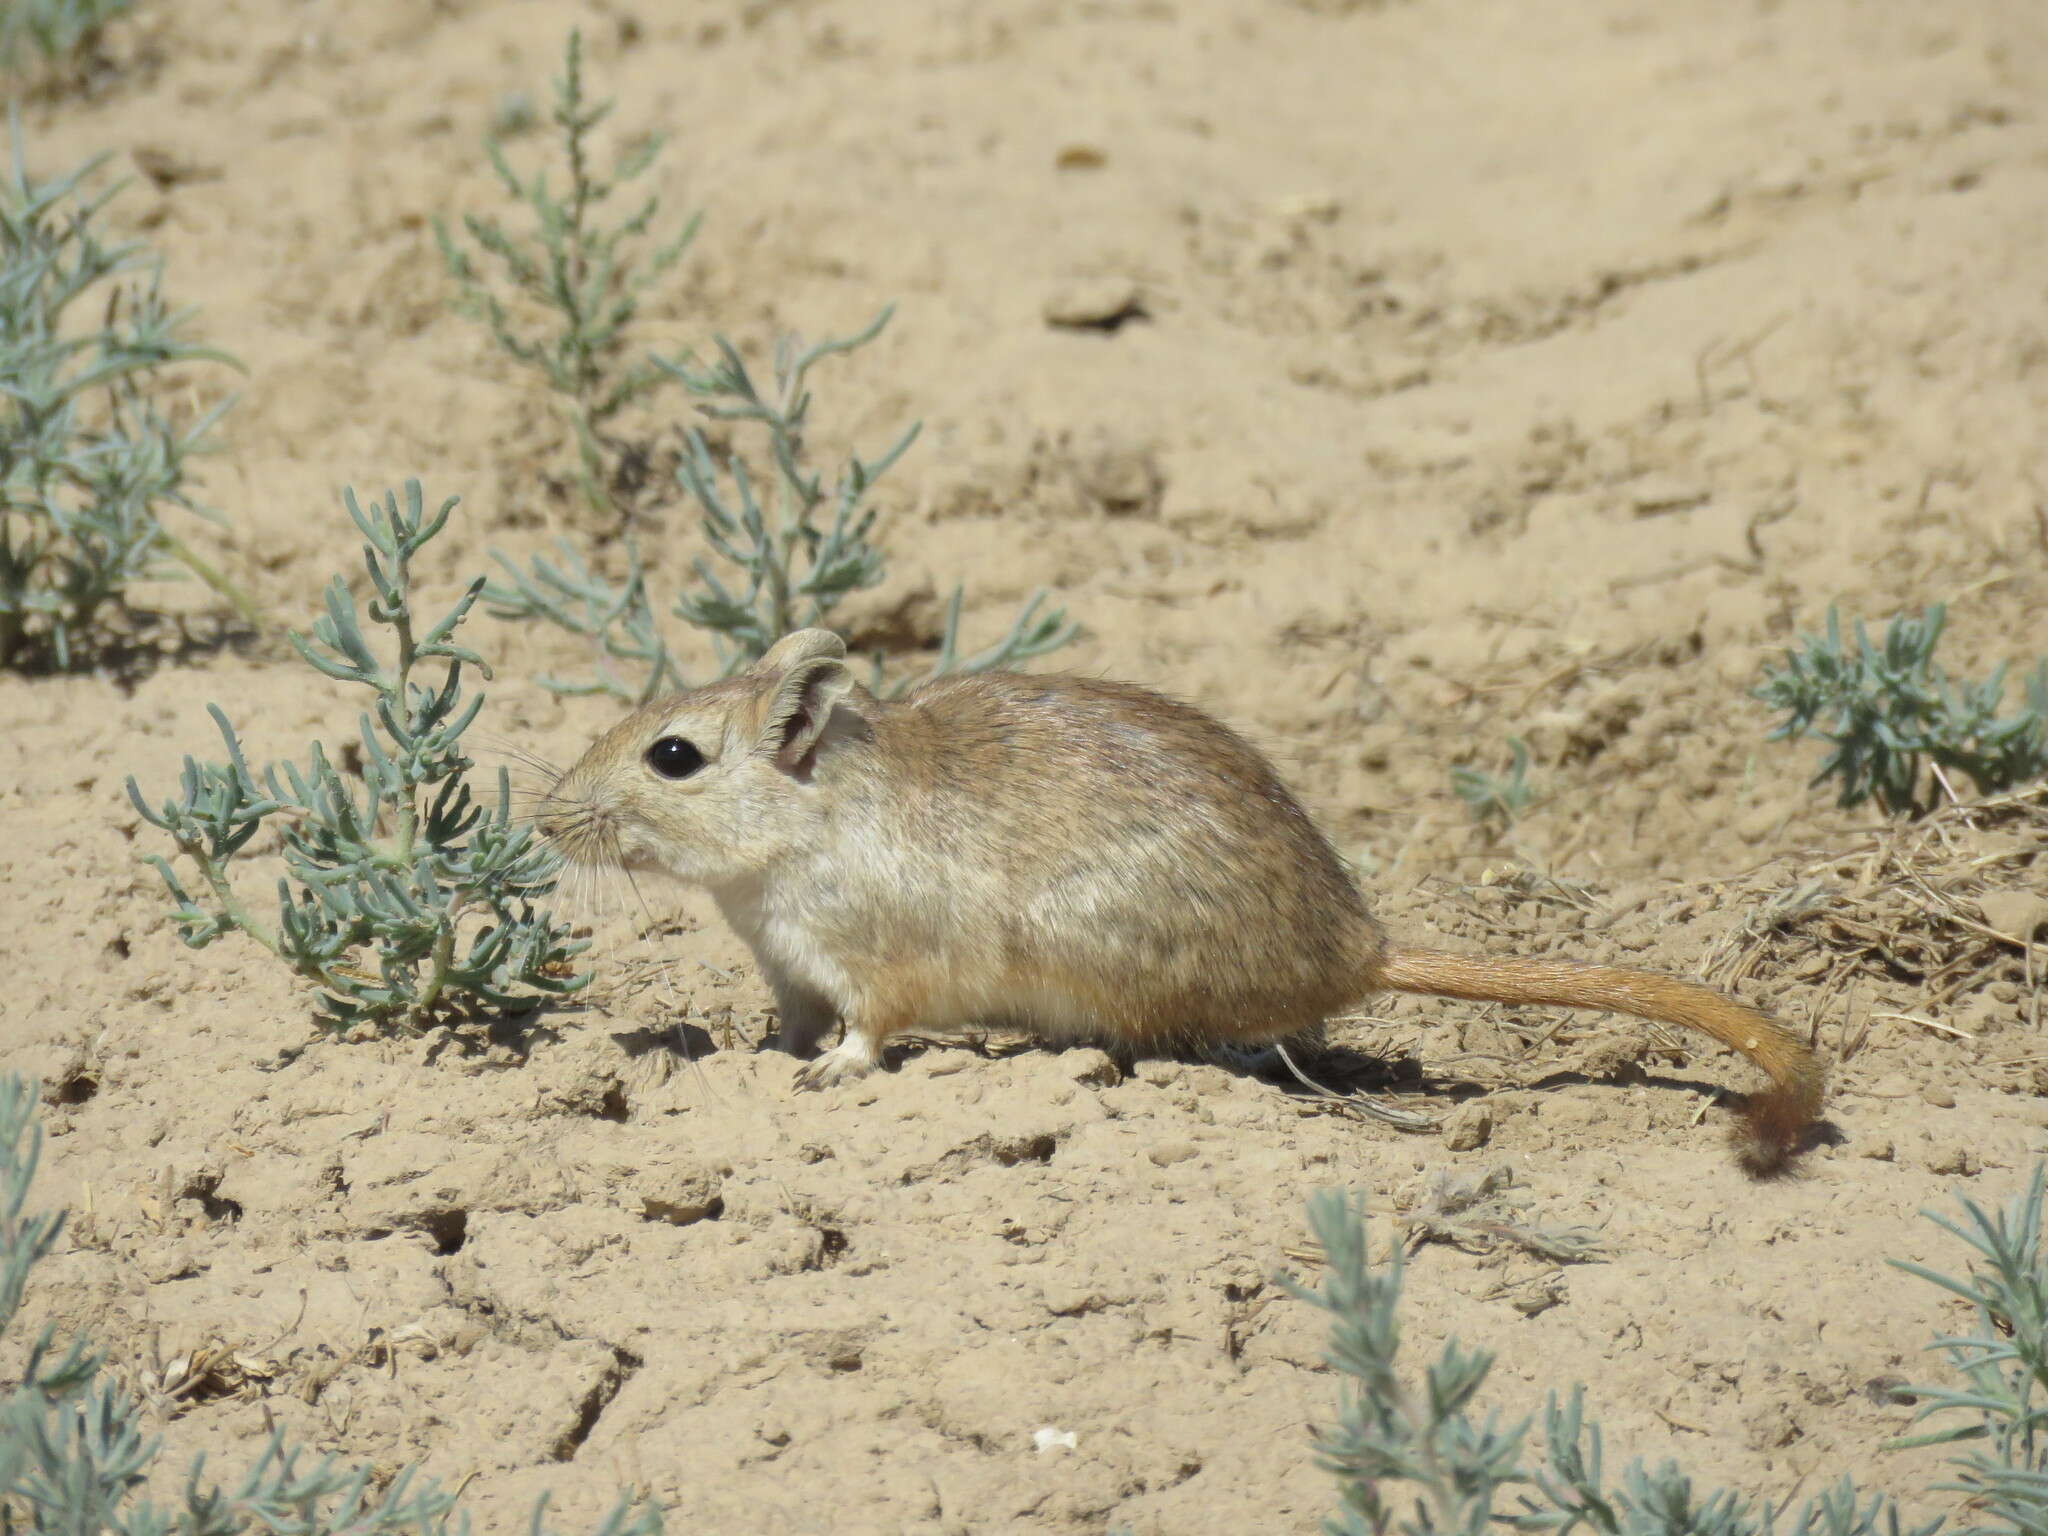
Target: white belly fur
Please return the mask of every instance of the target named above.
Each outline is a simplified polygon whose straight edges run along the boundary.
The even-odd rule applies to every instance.
[[[1020,977],[995,954],[963,953],[958,947],[972,932],[996,932],[1002,893],[993,882],[954,868],[939,880],[929,870],[908,867],[889,849],[875,848],[858,886],[850,887],[824,869],[790,868],[712,891],[725,920],[753,950],[769,981],[783,977],[824,997],[843,1017],[859,1014],[864,987],[858,957],[874,948],[882,925],[894,929],[897,943],[921,931],[929,943],[921,978],[928,990],[916,1024],[935,1029],[1008,1020],[1054,1038],[1094,1034],[1107,1022],[1096,1016],[1101,1000],[1076,998],[1053,974]],[[919,913],[903,906],[906,892],[922,892],[935,909]],[[837,955],[856,957],[852,970]]]

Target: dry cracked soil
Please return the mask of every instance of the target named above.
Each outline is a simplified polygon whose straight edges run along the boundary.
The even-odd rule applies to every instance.
[[[1817,747],[1767,740],[1757,672],[1834,603],[1872,620],[1946,601],[1945,662],[1967,676],[2047,652],[2048,10],[2031,0],[1896,6],[1849,0],[933,0],[608,0],[140,0],[82,72],[27,94],[18,128],[43,175],[104,151],[129,182],[105,217],[162,254],[166,291],[247,371],[182,370],[187,412],[237,393],[199,487],[224,523],[177,525],[287,625],[358,555],[337,495],[421,478],[464,503],[421,574],[433,599],[563,536],[616,563],[620,545],[575,495],[563,423],[543,387],[452,308],[434,220],[503,209],[479,142],[546,97],[570,27],[583,29],[603,153],[666,132],[649,184],[704,231],[634,321],[644,350],[846,333],[894,302],[883,337],[817,374],[818,444],[833,452],[925,427],[880,494],[887,579],[843,610],[856,645],[915,667],[958,581],[971,644],[1045,587],[1085,628],[1048,666],[1145,682],[1207,706],[1271,752],[1405,938],[1485,951],[1571,955],[1706,976],[1778,1011],[1830,1062],[1832,1136],[1789,1181],[1748,1184],[1724,1155],[1734,1059],[1624,1019],[1418,1000],[1369,1001],[1330,1034],[1357,1081],[1446,1123],[1426,1136],[1355,1118],[1233,1066],[996,1041],[927,1044],[847,1091],[796,1096],[756,969],[699,897],[650,884],[641,904],[591,904],[593,988],[533,1021],[350,1040],[319,1035],[308,995],[251,943],[180,946],[123,779],[167,789],[219,703],[261,759],[352,736],[359,701],[216,616],[199,587],[150,589],[159,643],[122,668],[0,677],[0,1062],[40,1079],[46,1144],[36,1200],[73,1212],[22,1321],[93,1333],[163,1439],[166,1488],[196,1451],[226,1470],[281,1427],[323,1453],[458,1482],[480,1530],[517,1530],[543,1488],[564,1528],[588,1527],[629,1486],[685,1531],[1309,1533],[1334,1497],[1311,1447],[1338,1400],[1317,1314],[1275,1286],[1282,1267],[1313,1276],[1303,1202],[1318,1187],[1363,1191],[1383,1237],[1455,1186],[1508,1177],[1522,1222],[1599,1229],[1603,1261],[1565,1266],[1505,1240],[1417,1246],[1404,1315],[1417,1357],[1449,1336],[1499,1352],[1487,1402],[1515,1415],[1584,1380],[1610,1445],[1782,1503],[1847,1470],[1931,1514],[1940,1451],[1880,1452],[1912,1419],[1887,1384],[1939,1374],[1923,1347],[1960,1309],[1886,1260],[1959,1261],[1922,1206],[2012,1195],[2044,1145],[2042,793],[1894,821],[1809,786]],[[617,711],[537,684],[587,660],[574,639],[478,616],[463,632],[496,666],[480,733],[560,764]],[[652,582],[673,591],[704,546],[671,470],[688,403],[671,391],[620,420],[646,472],[629,487]],[[1449,770],[1498,769],[1526,741],[1539,797],[1510,826],[1475,824]],[[507,142],[522,169],[547,157],[541,130]]]

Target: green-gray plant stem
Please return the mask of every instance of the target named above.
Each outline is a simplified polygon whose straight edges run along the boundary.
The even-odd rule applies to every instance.
[[[545,168],[524,179],[512,166],[497,135],[486,136],[485,153],[507,197],[532,215],[532,233],[515,237],[495,218],[466,214],[462,223],[476,249],[496,263],[497,281],[487,279],[470,253],[437,217],[434,228],[445,265],[458,286],[457,308],[483,322],[505,353],[541,374],[550,389],[563,397],[579,458],[581,487],[594,510],[616,513],[603,428],[622,408],[664,383],[661,373],[646,363],[622,363],[643,294],[680,260],[695,236],[701,219],[693,214],[672,237],[640,251],[660,206],[653,196],[613,227],[600,224],[597,212],[616,192],[646,172],[663,145],[655,136],[620,158],[608,179],[593,168],[589,136],[612,112],[612,102],[589,103],[584,96],[581,32],[571,31],[551,113],[569,176],[564,197],[551,191]],[[517,325],[497,286],[501,285],[547,311],[551,318],[538,330]]]
[[[7,402],[0,423],[0,665],[35,659],[69,667],[103,637],[103,618],[135,581],[166,577],[178,565],[200,578],[252,625],[261,617],[248,597],[162,521],[170,505],[211,517],[185,489],[185,460],[206,448],[210,432],[232,401],[223,401],[187,427],[175,427],[154,401],[162,369],[195,361],[238,365],[224,353],[183,339],[191,311],[172,311],[161,298],[159,265],[139,242],[105,243],[95,222],[121,184],[88,194],[85,185],[107,158],[99,157],[50,182],[29,176],[18,119],[10,115],[14,146],[0,188],[0,394]],[[97,327],[82,328],[72,315],[80,305],[99,310]]]
[[[874,459],[851,454],[832,483],[809,455],[810,370],[820,361],[869,344],[894,312],[886,307],[860,332],[808,346],[791,336],[776,343],[767,388],[757,381],[732,341],[714,337],[716,360],[706,366],[691,357],[656,362],[697,399],[706,417],[759,427],[773,497],[766,506],[744,455],[715,453],[702,432],[690,429],[676,475],[700,511],[709,554],[692,561],[698,587],[675,598],[670,612],[709,637],[723,677],[743,669],[793,629],[827,625],[843,598],[881,582],[887,563],[872,536],[879,520],[873,489],[916,440],[915,423]],[[609,694],[635,704],[684,686],[683,674],[656,618],[636,551],[628,543],[628,578],[617,586],[592,572],[571,546],[561,545],[558,560],[535,557],[527,570],[493,552],[509,580],[488,586],[485,598],[495,616],[552,623],[591,641],[598,657],[589,679],[541,681],[560,692]],[[976,654],[962,655],[958,639],[964,589],[956,586],[947,600],[939,653],[925,678],[1014,666],[1068,644],[1079,631],[1041,590],[1031,595],[1000,640]],[[872,686],[880,693],[901,694],[915,679],[886,680],[878,657]]]
[[[97,49],[102,31],[108,23],[131,11],[136,0],[10,0],[0,7],[0,70],[15,71],[20,67],[25,44],[31,45],[46,65],[62,64],[90,55]]]
[[[1812,782],[1839,781],[1838,805],[1850,809],[1872,796],[1891,814],[1916,814],[1924,809],[1923,769],[1965,774],[1979,793],[2002,791],[2048,773],[2048,659],[2037,664],[2026,681],[2019,708],[2002,715],[2007,668],[2002,665],[1980,683],[1956,682],[1933,658],[1947,620],[1945,607],[1937,602],[1918,615],[1899,615],[1888,624],[1881,647],[1873,644],[1861,619],[1854,622],[1854,646],[1845,644],[1838,609],[1830,607],[1823,636],[1802,635],[1800,648],[1785,650],[1783,666],[1768,668],[1752,695],[1785,715],[1766,740],[1794,739],[1816,733],[1832,744]]]
[[[1860,1492],[1848,1475],[1822,1486],[1788,1521],[1761,1501],[1727,1488],[1698,1490],[1675,1463],[1630,1462],[1611,1481],[1605,1472],[1601,1429],[1586,1416],[1583,1387],[1547,1396],[1541,1457],[1524,1455],[1532,1422],[1473,1416],[1493,1356],[1448,1340],[1418,1374],[1402,1368],[1400,1306],[1404,1274],[1404,1247],[1391,1242],[1384,1263],[1372,1262],[1362,1202],[1339,1191],[1322,1191],[1309,1201],[1309,1220],[1324,1250],[1326,1271],[1315,1289],[1282,1275],[1282,1286],[1330,1316],[1327,1361],[1345,1381],[1336,1419],[1317,1438],[1319,1462],[1337,1477],[1340,1506],[1323,1525],[1330,1536],[1488,1536],[1499,1529],[1608,1536],[1810,1536],[1934,1536],[1941,1519],[1910,1528],[1889,1498]],[[2027,1194],[2001,1223],[1965,1200],[1970,1228],[1940,1223],[1994,1259],[1992,1271],[1964,1283],[1912,1265],[1904,1267],[1980,1303],[1980,1327],[1966,1339],[1937,1341],[1971,1380],[1971,1391],[1941,1395],[1927,1388],[1925,1414],[1959,1411],[1979,1419],[1958,1434],[1994,1437],[1998,1452],[1969,1461],[1957,1488],[2000,1523],[1968,1527],[1969,1536],[2037,1536],[2048,1527],[2048,1476],[2043,1473],[2033,1391],[2040,1383],[2048,1282],[2040,1245],[2043,1173],[2037,1169]],[[2029,1437],[2000,1433],[2028,1416]]]
[[[304,661],[330,678],[370,689],[374,702],[359,724],[360,777],[346,781],[316,741],[303,769],[289,761],[252,772],[225,714],[209,707],[228,754],[224,762],[184,761],[179,794],[151,807],[131,778],[128,794],[144,819],[168,832],[179,854],[199,870],[210,900],[195,901],[168,860],[151,856],[172,897],[181,936],[195,948],[236,930],[248,934],[322,988],[327,1019],[342,1025],[392,1020],[419,1025],[449,1005],[522,1011],[588,983],[569,964],[587,945],[534,903],[552,889],[560,863],[545,843],[511,816],[509,780],[501,769],[493,802],[478,801],[466,779],[473,765],[459,743],[485,701],[462,686],[465,666],[488,675],[479,656],[451,638],[484,588],[481,577],[432,625],[421,629],[411,605],[414,556],[446,526],[456,503],[452,498],[429,516],[416,480],[365,510],[350,491],[344,505],[363,538],[369,618],[391,634],[388,662],[364,632],[354,596],[338,577],[326,589],[324,615],[291,641]],[[280,820],[286,875],[278,881],[279,922],[269,928],[235,895],[229,866],[271,818]],[[423,683],[416,674],[434,661],[446,664],[439,684]]]

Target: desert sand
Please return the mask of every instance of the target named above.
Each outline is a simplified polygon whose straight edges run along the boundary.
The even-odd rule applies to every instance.
[[[844,610],[852,640],[913,667],[957,581],[974,644],[1045,586],[1086,631],[1048,665],[1145,682],[1210,708],[1270,751],[1407,940],[1653,966],[1726,983],[1811,1036],[1831,1067],[1830,1138],[1790,1181],[1749,1184],[1723,1150],[1738,1061],[1630,1020],[1401,999],[1332,1026],[1359,1084],[1463,1129],[1408,1135],[1219,1064],[1144,1060],[1128,1079],[1097,1051],[931,1045],[845,1092],[797,1096],[747,953],[690,892],[591,907],[593,988],[526,1027],[324,1039],[306,992],[251,943],[181,947],[122,781],[168,790],[219,702],[260,759],[352,736],[359,700],[301,668],[274,635],[196,644],[117,674],[0,675],[0,1062],[44,1080],[42,1201],[74,1212],[23,1321],[92,1330],[164,1439],[167,1486],[198,1450],[225,1473],[281,1426],[323,1453],[458,1481],[480,1530],[516,1530],[544,1488],[564,1529],[588,1528],[626,1487],[661,1501],[675,1531],[1309,1533],[1333,1501],[1310,1444],[1337,1401],[1317,1316],[1272,1281],[1300,1258],[1312,1189],[1363,1190],[1385,1234],[1439,1182],[1511,1168],[1531,1220],[1601,1229],[1603,1263],[1423,1245],[1410,1268],[1407,1320],[1417,1359],[1447,1336],[1500,1352],[1488,1403],[1516,1415],[1584,1379],[1614,1462],[1671,1457],[1776,1505],[1848,1471],[1932,1514],[1939,1451],[1879,1452],[1912,1418],[1885,1384],[1940,1375],[1924,1344],[1962,1313],[1886,1259],[1957,1260],[1920,1208],[2018,1189],[2046,1125],[2039,797],[1903,825],[1809,787],[1817,746],[1766,742],[1758,669],[1834,604],[1873,620],[1947,601],[1946,663],[1968,677],[2048,652],[2048,276],[2048,11],[2033,0],[1943,4],[1254,0],[628,3],[140,0],[87,81],[24,102],[29,163],[49,175],[103,150],[132,181],[109,217],[162,253],[166,291],[247,373],[186,369],[192,409],[238,392],[199,487],[226,525],[178,522],[283,624],[307,624],[332,573],[360,571],[338,493],[423,481],[464,504],[426,574],[433,598],[562,534],[615,557],[564,482],[570,456],[548,394],[452,308],[432,220],[504,208],[479,142],[518,91],[539,104],[577,25],[611,149],[666,132],[649,184],[704,231],[637,322],[646,350],[846,333],[896,303],[882,339],[817,375],[820,446],[871,448],[924,421],[881,496],[888,579]],[[582,660],[576,641],[478,616],[463,633],[496,667],[482,734],[565,763],[617,709],[534,681]],[[1504,764],[1510,736],[1527,740],[1543,798],[1504,832],[1474,825],[1448,771]],[[643,545],[659,582],[681,581],[701,535],[674,491],[646,497]],[[662,462],[690,412],[669,393],[622,424]],[[142,594],[207,633],[202,588]]]

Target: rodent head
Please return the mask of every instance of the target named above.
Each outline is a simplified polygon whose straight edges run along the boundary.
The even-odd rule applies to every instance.
[[[871,697],[857,685],[844,661],[844,643],[828,631],[809,629],[786,636],[745,674],[642,706],[598,738],[546,796],[536,818],[543,832],[571,861],[613,868],[660,868],[695,884],[717,887],[755,877],[818,834],[826,812],[822,787],[812,782],[818,757],[865,733],[859,707]]]

